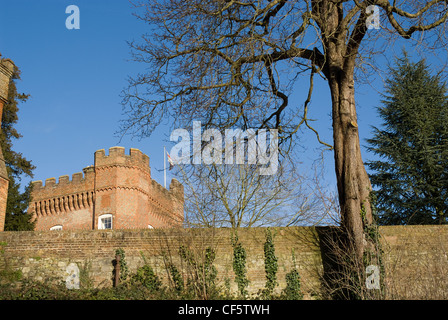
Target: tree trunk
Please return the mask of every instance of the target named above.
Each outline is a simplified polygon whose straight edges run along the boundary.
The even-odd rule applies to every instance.
[[[349,242],[354,250],[358,259],[362,258],[367,243],[364,233],[365,225],[373,222],[370,201],[371,184],[362,160],[360,147],[354,93],[354,60],[349,58],[334,58],[329,60],[337,63],[330,64],[328,80],[331,92],[335,167],[341,213],[341,223],[347,234]]]

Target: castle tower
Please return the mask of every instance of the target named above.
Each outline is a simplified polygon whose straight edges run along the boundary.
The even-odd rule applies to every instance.
[[[0,54],[0,125],[1,123],[4,105],[7,101],[10,81],[14,71],[14,64],[11,60],[7,59],[2,59]],[[1,148],[0,149],[0,231],[4,230],[5,217],[6,213],[6,208],[7,198],[8,192],[9,180],[4,159]]]
[[[123,147],[113,147],[108,149],[108,155],[104,149],[95,152],[94,159],[94,165],[84,168],[82,173],[74,173],[71,182],[68,176],[61,176],[57,184],[55,178],[46,179],[44,187],[41,181],[33,182],[32,199],[29,210],[37,221],[35,230],[76,230],[101,229],[168,228],[182,226],[184,218],[184,196],[183,187],[177,180],[173,179],[168,190],[163,187],[151,178],[149,162],[149,157],[137,149],[131,148],[128,155]]]
[[[106,218],[111,217],[112,229],[125,229],[142,227],[150,224],[148,213],[148,195],[150,192],[151,177],[149,163],[149,157],[137,149],[130,149],[130,154],[126,156],[124,147],[113,147],[109,149],[109,155],[106,156],[104,148],[95,152],[95,170],[96,174],[95,185],[96,200],[95,206],[94,229],[100,229],[104,228],[102,216]]]

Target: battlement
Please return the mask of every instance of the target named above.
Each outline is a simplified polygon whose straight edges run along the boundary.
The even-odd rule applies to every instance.
[[[86,229],[91,228],[98,228],[100,222],[95,218],[105,215],[110,215],[115,228],[147,227],[151,226],[155,228],[182,224],[183,218],[183,206],[184,200],[183,187],[177,180],[173,179],[168,190],[152,179],[150,174],[149,157],[137,149],[131,148],[128,155],[123,147],[110,147],[107,155],[105,149],[97,150],[94,155],[94,165],[86,167],[80,172],[74,173],[71,178],[67,175],[60,176],[57,181],[55,177],[46,179],[44,185],[41,180],[32,182],[32,201],[28,211],[37,219],[37,229],[42,230],[48,230],[54,226],[61,226],[65,229],[74,228]]]
[[[129,154],[125,154],[125,148],[116,146],[108,149],[109,153],[107,156],[104,149],[96,150],[94,157],[94,165],[84,168],[82,172],[73,173],[71,181],[68,175],[59,176],[58,183],[54,177],[46,179],[45,184],[40,180],[32,182],[33,190],[33,198],[38,199],[53,197],[62,194],[68,194],[87,191],[94,188],[95,180],[95,172],[96,168],[102,168],[112,166],[123,166],[137,168],[142,170],[150,174],[149,157],[138,149],[130,148]]]
[[[58,183],[56,182],[56,178],[52,177],[45,180],[45,184],[43,184],[42,180],[32,181],[33,190],[36,191],[43,188],[52,188],[63,187],[71,184],[75,184],[84,183],[87,181],[93,181],[94,177],[94,170],[95,170],[93,166],[89,166],[85,168],[84,167],[83,172],[79,172],[72,174],[72,178],[71,181],[69,175],[63,175],[58,178]]]
[[[135,166],[139,167],[144,170],[149,172],[150,168],[149,157],[138,149],[134,148],[130,148],[129,155],[125,154],[125,148],[116,146],[109,148],[109,153],[107,156],[104,149],[97,150],[95,153],[95,167],[108,166],[116,165]]]
[[[168,196],[170,195],[170,191],[169,190],[165,188],[160,184],[156,181],[152,179],[151,181],[152,187],[155,192],[160,192],[158,193],[162,194],[166,196]]]
[[[169,187],[171,193],[176,197],[182,200],[183,202],[184,196],[184,188],[182,184],[177,180],[176,179],[172,179],[172,180]]]
[[[93,166],[90,166],[83,169],[83,172],[79,172],[72,174],[72,179],[67,175],[60,176],[57,183],[56,178],[52,177],[45,180],[45,184],[42,183],[42,180],[34,181],[32,183],[33,190],[32,193],[34,200],[42,199],[51,198],[58,196],[67,194],[71,194],[93,190],[94,186],[95,175]]]

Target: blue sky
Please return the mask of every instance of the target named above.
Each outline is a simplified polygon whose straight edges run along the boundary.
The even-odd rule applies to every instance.
[[[147,26],[132,16],[132,8],[127,0],[108,1],[104,0],[16,0],[2,2],[2,18],[0,22],[0,52],[4,58],[11,58],[22,70],[22,80],[17,83],[18,90],[31,95],[29,101],[21,105],[17,129],[24,137],[14,143],[15,150],[22,153],[36,165],[34,180],[43,180],[82,171],[84,167],[93,164],[93,155],[96,150],[118,145],[125,147],[128,154],[130,148],[138,148],[149,155],[153,178],[163,184],[163,146],[171,148],[168,142],[170,132],[163,126],[150,138],[139,141],[125,136],[121,141],[115,135],[119,125],[119,120],[123,119],[120,92],[126,85],[128,76],[136,73],[144,66],[128,61],[131,53],[126,42],[137,38],[147,30]],[[357,90],[357,97],[360,134],[362,141],[370,135],[370,125],[378,125],[378,118],[375,109],[379,100],[378,91],[382,91],[382,83],[376,82]],[[316,84],[310,117],[318,120],[314,124],[326,142],[332,143],[329,93],[326,84],[322,82]],[[303,172],[309,172],[311,163],[319,154],[318,146],[313,135],[308,133],[301,139],[307,151],[302,154]],[[80,8],[80,30],[68,30],[64,24],[69,14],[65,13],[66,7],[73,4]],[[325,170],[328,183],[335,185],[332,153],[326,152]],[[296,103],[303,103],[307,88],[298,91],[301,97]],[[363,152],[364,161],[370,156]],[[168,180],[174,176],[169,171]]]
[[[81,1],[47,0],[43,1],[24,0],[8,1],[2,4],[3,17],[0,22],[0,52],[4,58],[11,58],[22,71],[22,80],[17,83],[19,92],[29,93],[31,97],[26,103],[21,105],[17,129],[24,137],[14,143],[16,151],[21,152],[37,166],[33,180],[44,180],[48,178],[79,172],[86,166],[93,164],[93,155],[96,150],[119,145],[125,147],[128,154],[130,147],[138,148],[150,156],[153,177],[163,183],[163,174],[156,171],[163,168],[163,146],[166,139],[161,130],[154,138],[139,141],[126,137],[121,141],[115,136],[122,114],[120,92],[125,87],[127,76],[138,71],[138,66],[126,60],[130,57],[126,41],[140,36],[146,27],[131,15],[132,11],[127,0],[115,1],[93,0]],[[69,15],[64,12],[69,4],[76,4],[80,10],[80,30],[68,30],[64,24]]]

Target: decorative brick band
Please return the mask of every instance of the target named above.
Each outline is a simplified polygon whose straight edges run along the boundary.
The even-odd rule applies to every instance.
[[[59,197],[51,198],[34,202],[34,213],[38,216],[46,216],[75,211],[85,209],[89,209],[93,207],[94,197],[94,191],[88,191]]]

